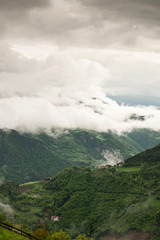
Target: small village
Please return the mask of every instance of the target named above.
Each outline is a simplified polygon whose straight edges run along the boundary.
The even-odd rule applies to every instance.
[[[108,165],[96,165],[95,168],[100,170],[107,169],[113,167],[121,167],[123,164],[123,162],[120,162],[114,165],[106,164]]]

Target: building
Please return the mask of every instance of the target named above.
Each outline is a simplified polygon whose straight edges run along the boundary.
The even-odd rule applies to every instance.
[[[59,221],[60,219],[60,217],[58,216],[51,216],[51,221]]]
[[[48,181],[52,180],[51,176],[50,178],[44,178],[43,181]]]

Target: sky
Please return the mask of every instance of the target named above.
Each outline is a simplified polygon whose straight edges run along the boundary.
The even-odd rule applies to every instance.
[[[57,0],[0,0],[0,127],[33,132],[40,130],[50,131],[51,128],[81,128],[102,131],[114,130],[120,133],[124,131],[130,131],[134,128],[151,128],[155,130],[160,130],[160,30],[160,14],[160,0]],[[143,116],[143,121],[139,120]]]

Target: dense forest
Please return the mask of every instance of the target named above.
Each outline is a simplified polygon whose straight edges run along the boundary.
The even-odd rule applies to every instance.
[[[85,240],[88,238],[100,239],[101,238],[107,239],[110,233],[113,239],[118,234],[125,237],[132,231],[140,232],[142,234],[148,234],[148,239],[160,239],[160,145],[137,154],[125,160],[122,166],[110,166],[93,168],[93,158],[97,164],[101,152],[108,146],[109,147],[113,145],[112,150],[117,148],[121,141],[121,154],[131,153],[135,148],[130,148],[128,144],[126,149],[123,148],[126,139],[130,139],[130,143],[135,140],[125,135],[120,137],[111,133],[107,134],[76,130],[69,133],[61,134],[55,138],[42,133],[38,135],[34,136],[26,134],[20,134],[15,131],[7,132],[1,132],[0,152],[2,157],[1,161],[5,161],[11,165],[14,158],[17,165],[10,168],[11,176],[17,177],[17,182],[9,181],[9,176],[4,179],[4,172],[8,173],[9,166],[3,167],[1,172],[0,195],[0,221],[15,224],[21,228],[31,233],[39,239],[58,240],[68,239]],[[20,172],[22,167],[23,172],[37,169],[37,174],[40,172],[39,178],[30,178],[33,180],[40,180],[23,183],[22,178],[22,174],[16,175],[19,170]],[[0,227],[0,239],[6,240],[11,239],[25,239],[21,236],[18,236]],[[77,153],[80,160],[84,153],[84,148],[87,153],[88,163],[83,166],[72,166]],[[147,134],[152,138],[154,143],[158,137],[157,133],[151,133],[150,130]],[[67,155],[72,159],[72,164],[64,160]],[[76,153],[72,147],[72,143],[79,147]],[[66,151],[65,154],[59,154],[63,147]],[[48,162],[44,163],[44,160],[48,153]],[[137,138],[140,139],[140,133],[138,132]],[[56,164],[63,164],[58,168]],[[55,158],[51,157],[50,153],[52,153]],[[134,141],[134,147],[138,145]],[[135,132],[132,132],[133,135],[135,139]],[[40,171],[44,172],[44,176]],[[19,186],[18,182],[22,182]]]
[[[85,234],[89,237],[93,237],[96,239],[110,232],[124,234],[133,229],[139,231],[151,233],[156,238],[159,233],[160,185],[160,160],[148,162],[147,158],[152,152],[152,158],[156,157],[157,153],[156,149],[160,147],[158,146],[145,153],[146,158],[135,167],[129,165],[120,167],[111,167],[107,169],[101,169],[93,170],[88,167],[72,167],[64,170],[48,181],[44,181],[19,185],[11,182],[5,182],[0,186],[1,198],[9,202],[14,210],[14,219],[17,223],[26,224],[32,230],[38,226],[52,232],[59,232],[61,229],[74,238],[79,235]],[[51,216],[58,216],[59,220],[55,222],[51,220]],[[137,158],[138,154],[132,159]]]
[[[14,130],[0,130],[0,180],[12,180],[18,183],[22,183],[30,181],[36,181],[41,180],[46,177],[51,177],[56,175],[60,171],[71,166],[88,166],[93,168],[97,165],[103,164],[108,161],[114,160],[111,162],[122,161],[150,147],[154,146],[160,142],[160,132],[156,132],[149,130],[135,130],[128,134],[118,135],[112,132],[104,133],[100,133],[79,129],[74,130],[54,130],[48,135],[43,132],[36,134],[19,133]],[[139,145],[141,141],[143,144]]]

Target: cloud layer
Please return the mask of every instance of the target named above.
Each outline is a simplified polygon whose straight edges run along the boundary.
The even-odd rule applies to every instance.
[[[160,115],[160,110],[154,107],[130,106],[120,105],[105,96],[109,95],[139,96],[160,98],[160,83],[159,79],[160,73],[160,37],[159,17],[160,2],[155,0],[114,0],[37,0],[1,0],[0,5],[0,32],[1,36],[0,45],[0,128],[11,128],[29,131],[35,131],[39,129],[64,128],[80,128],[93,129],[99,131],[106,131],[110,129],[120,132],[132,129],[134,127],[147,127],[159,129]],[[145,117],[143,122],[129,117],[134,115]],[[37,58],[44,60],[39,61]]]
[[[0,21],[1,23],[0,28],[1,36],[11,42],[24,44],[29,43],[30,45],[37,42],[54,44],[63,47],[82,46],[98,48],[110,47],[113,48],[138,49],[140,51],[145,50],[158,51],[160,50],[159,43],[160,31],[159,22],[160,18],[159,14],[160,6],[159,1],[139,0],[134,1],[130,0],[117,0],[113,1],[109,0],[67,0],[35,0],[31,1],[23,0],[8,1],[2,0],[0,3],[0,10],[1,14]]]
[[[75,59],[64,54],[59,54],[49,57],[44,61],[38,61],[31,59],[27,59],[16,53],[8,49],[4,51],[5,45],[1,50],[3,56],[3,61],[1,58],[0,71],[0,79],[1,83],[0,92],[0,128],[10,128],[25,131],[36,131],[42,129],[48,131],[52,128],[79,128],[92,129],[98,131],[107,131],[110,129],[119,132],[128,131],[135,127],[147,127],[155,129],[160,129],[160,110],[154,107],[145,107],[139,106],[135,107],[119,105],[114,101],[106,97],[106,89],[110,76],[109,70],[104,66],[97,62],[82,58]],[[145,120],[141,121],[129,117],[133,114],[139,116],[144,116]]]

